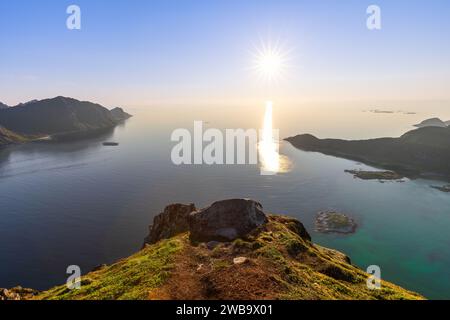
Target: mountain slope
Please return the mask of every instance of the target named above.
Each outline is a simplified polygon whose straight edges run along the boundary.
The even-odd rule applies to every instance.
[[[17,143],[22,143],[27,141],[29,140],[25,137],[15,133],[5,128],[0,126],[0,146],[5,145],[7,145]]]
[[[110,266],[105,266],[82,277],[80,290],[69,290],[65,285],[57,287],[36,296],[37,300],[120,299],[140,299],[144,300],[179,299],[214,299],[248,300],[259,299],[423,299],[420,295],[413,293],[387,282],[382,282],[381,290],[369,290],[366,285],[368,275],[350,263],[350,259],[340,252],[319,246],[311,242],[310,236],[299,221],[288,217],[271,215],[267,217],[266,223],[254,229],[244,237],[232,241],[200,243],[192,240],[192,231],[186,231],[175,235],[165,232],[164,225],[172,231],[177,229],[169,226],[185,216],[193,231],[193,215],[205,214],[205,210],[214,211],[214,215],[206,224],[202,221],[202,228],[209,227],[208,234],[219,224],[228,224],[226,230],[241,227],[247,211],[241,211],[243,218],[234,222],[226,218],[227,212],[215,209],[224,208],[223,203],[228,202],[245,201],[254,207],[255,202],[247,200],[228,200],[214,205],[207,209],[191,213],[185,210],[187,206],[177,205],[166,208],[165,212],[155,218],[156,228],[149,229],[164,235],[160,240],[152,244],[148,244],[139,252]],[[249,214],[247,218],[251,220],[253,215]]]
[[[0,124],[11,131],[21,134],[46,135],[103,129],[112,127],[117,124],[119,120],[107,109],[100,105],[89,102],[83,102],[75,99],[62,97],[56,97],[56,98],[37,101],[32,101],[28,103],[5,109],[0,109]]]
[[[411,131],[398,138],[386,138],[350,141],[337,139],[319,139],[311,135],[300,135],[285,139],[295,147],[307,151],[312,151],[363,162],[369,164],[393,170],[409,175],[422,175],[426,176],[431,175],[441,176],[445,178],[450,178],[450,128],[446,127],[426,127]]]

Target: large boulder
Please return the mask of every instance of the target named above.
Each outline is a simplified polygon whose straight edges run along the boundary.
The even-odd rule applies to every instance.
[[[153,244],[163,239],[167,239],[179,234],[189,231],[189,226],[188,219],[191,212],[196,211],[196,208],[194,204],[184,205],[186,204],[173,204],[166,207],[164,211],[155,217],[152,225],[149,226],[149,235],[144,239],[144,244]]]
[[[213,203],[210,207],[197,211],[191,213],[189,219],[189,227],[191,240],[199,242],[220,241],[230,241],[244,237],[257,228],[267,223],[268,219],[263,211],[262,205],[255,201],[247,199],[232,199]]]

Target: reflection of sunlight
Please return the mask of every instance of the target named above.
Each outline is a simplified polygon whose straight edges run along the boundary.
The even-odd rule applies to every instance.
[[[278,146],[276,141],[274,140],[273,131],[273,121],[272,117],[273,113],[273,104],[269,100],[266,104],[266,108],[264,121],[264,125],[262,135],[262,140],[259,145],[259,149],[262,167],[262,170],[268,173],[272,173],[274,174],[278,173],[280,165],[279,162]]]
[[[262,139],[259,144],[259,151],[261,166],[261,170],[264,175],[274,175],[280,172],[284,172],[287,168],[283,163],[287,164],[287,159],[281,158],[279,152],[279,145],[278,136],[274,137],[273,124],[273,103],[269,101],[266,104],[266,109],[264,121],[264,126],[262,134]]]

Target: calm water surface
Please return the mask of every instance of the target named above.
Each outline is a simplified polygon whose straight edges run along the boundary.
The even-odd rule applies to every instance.
[[[432,298],[450,298],[450,195],[431,188],[429,184],[443,184],[438,182],[418,180],[401,183],[384,183],[356,180],[343,170],[368,167],[354,162],[318,154],[299,151],[287,144],[281,145],[281,152],[292,160],[292,171],[275,176],[260,176],[258,166],[173,166],[170,160],[170,134],[174,128],[192,128],[193,120],[204,120],[213,128],[259,128],[264,112],[263,108],[246,110],[246,114],[254,114],[253,118],[235,116],[243,111],[238,108],[219,108],[206,112],[201,107],[181,111],[174,107],[138,109],[132,111],[136,116],[110,134],[88,140],[59,144],[31,144],[9,148],[0,152],[0,287],[23,286],[44,289],[65,282],[67,265],[79,265],[85,273],[101,263],[110,263],[139,249],[153,217],[171,202],[194,202],[199,208],[217,200],[235,197],[248,197],[260,201],[268,212],[286,214],[299,218],[306,226],[317,243],[343,251],[351,257],[353,262],[364,269],[371,264],[381,266],[383,278]],[[363,138],[382,136],[397,136],[411,128],[411,124],[424,119],[424,115],[376,115],[356,109],[330,115],[335,111],[321,111],[312,116],[299,110],[283,110],[284,118],[278,118],[275,108],[275,127],[280,127],[282,137],[308,132],[324,137]],[[337,209],[352,215],[361,226],[353,236],[322,235],[314,232],[314,219],[317,212],[326,209]],[[102,147],[103,141],[118,141],[120,147]],[[336,121],[338,114],[346,120]]]

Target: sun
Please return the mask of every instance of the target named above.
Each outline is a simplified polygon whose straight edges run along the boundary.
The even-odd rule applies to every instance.
[[[261,79],[270,82],[281,79],[284,74],[287,68],[288,58],[288,52],[284,50],[279,44],[272,45],[271,43],[262,43],[259,49],[258,47],[253,54],[253,63],[252,68],[258,75]]]

